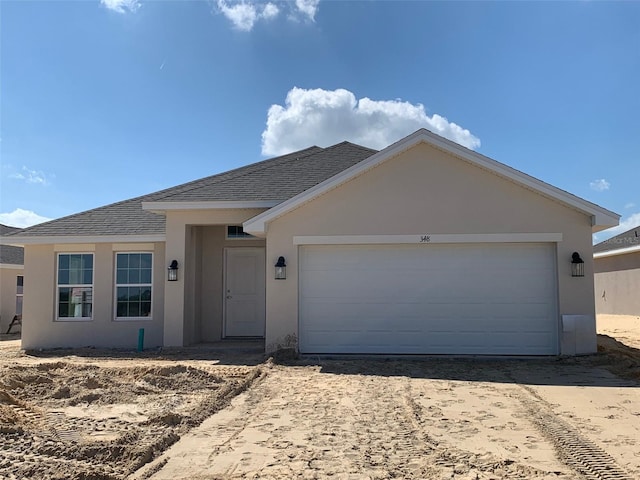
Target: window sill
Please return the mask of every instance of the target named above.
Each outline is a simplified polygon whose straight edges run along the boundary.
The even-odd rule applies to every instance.
[[[62,323],[71,322],[89,322],[93,321],[93,317],[60,317],[62,318],[57,318],[53,321],[58,322],[64,322]]]
[[[147,322],[151,321],[154,319],[150,316],[146,316],[142,317],[118,317],[114,318],[113,322],[139,322],[137,321]]]
[[[260,240],[262,239],[254,236],[249,236],[251,237],[226,237],[225,240],[228,241],[234,241],[238,240],[239,241],[256,240]]]

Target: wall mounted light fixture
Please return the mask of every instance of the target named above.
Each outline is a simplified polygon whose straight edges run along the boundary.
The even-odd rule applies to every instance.
[[[578,252],[573,252],[572,256],[571,267],[571,271],[572,277],[584,277],[584,262],[581,258]]]
[[[282,280],[286,279],[286,266],[285,259],[282,255],[278,259],[277,263],[275,265],[275,279],[278,280]]]
[[[178,279],[178,264],[177,260],[172,260],[172,261],[168,268],[168,281],[177,281]]]

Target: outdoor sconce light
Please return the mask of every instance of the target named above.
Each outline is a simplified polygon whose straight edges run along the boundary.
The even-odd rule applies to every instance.
[[[280,280],[286,279],[286,266],[285,259],[282,255],[278,259],[277,263],[275,265],[275,279]]]
[[[581,258],[578,252],[574,252],[572,255],[571,267],[571,271],[572,277],[584,277],[584,262]]]
[[[168,281],[177,281],[178,279],[178,264],[177,260],[173,260],[168,268]]]

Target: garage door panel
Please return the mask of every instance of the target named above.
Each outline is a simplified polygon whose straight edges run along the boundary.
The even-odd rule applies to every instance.
[[[362,272],[308,272],[309,276],[304,282],[303,286],[308,293],[306,298],[341,299],[345,298],[380,299],[391,301],[399,299],[415,299],[416,301],[438,303],[449,301],[454,302],[513,302],[515,298],[522,303],[530,303],[549,296],[552,292],[551,285],[531,283],[530,277],[522,279],[513,278],[513,272],[501,278],[494,273],[488,283],[486,273],[472,275],[465,272],[465,284],[476,285],[473,291],[460,293],[461,281],[457,279],[448,279],[451,270],[438,272],[379,272],[372,271],[366,272],[367,281],[363,283]]]
[[[304,312],[302,324],[313,325],[320,321],[325,325],[333,325],[336,327],[344,323],[344,318],[356,322],[370,323],[374,318],[381,318],[386,322],[397,313],[395,305],[387,303],[333,301],[328,304],[324,304],[319,301],[314,302],[309,302],[304,309]]]
[[[365,328],[376,328],[380,325],[387,325],[397,323],[411,325],[419,325],[416,329],[433,328],[441,321],[444,328],[455,329],[460,325],[468,328],[477,328],[485,331],[500,327],[510,329],[522,330],[529,324],[544,323],[549,314],[548,305],[530,305],[525,309],[527,314],[522,313],[522,306],[506,304],[482,304],[470,302],[429,304],[409,303],[371,303],[357,302],[343,303],[335,301],[327,305],[320,302],[307,304],[303,311],[301,326],[307,329],[314,325],[322,324],[327,328],[338,328],[347,321],[350,325],[361,325]]]
[[[323,332],[314,337],[313,348],[322,350],[331,348],[338,349],[342,352],[351,353],[388,353],[388,343],[382,340],[380,336],[368,335],[364,335],[359,332],[344,331],[338,340],[332,334],[327,332]],[[397,353],[420,353],[419,351],[422,347],[421,343],[417,341],[414,335],[410,333],[398,336],[396,344]],[[367,344],[367,352],[357,352],[363,344]]]
[[[544,319],[549,317],[550,311],[548,304],[536,303],[531,302],[529,303],[524,302],[521,304],[493,303],[485,306],[485,317],[492,318],[505,319],[514,322],[524,319],[530,320],[537,319]]]
[[[558,323],[555,302],[555,257],[550,244],[458,244],[454,245],[391,245],[303,246],[300,250],[300,350],[305,353],[439,353],[502,354],[557,354]]]
[[[381,298],[386,300],[412,298],[422,299],[429,296],[440,298],[444,296],[455,296],[456,281],[437,281],[439,275],[433,274],[427,277],[424,272],[390,272],[386,271],[350,272],[337,271],[333,272],[313,270],[315,271],[306,272],[307,276],[303,282],[303,287],[307,293],[306,298],[353,298],[372,299]],[[362,279],[366,275],[366,282]],[[341,279],[337,283],[335,279]]]

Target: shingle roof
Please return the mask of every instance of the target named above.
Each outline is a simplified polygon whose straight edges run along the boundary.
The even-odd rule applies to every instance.
[[[374,150],[347,142],[343,142],[323,149],[316,147],[255,164],[209,178],[187,188],[173,189],[154,201],[220,201],[285,200],[298,194],[374,154]]]
[[[626,248],[640,246],[640,226],[638,226],[604,241],[601,242],[593,246],[593,252],[596,253],[611,251]]]
[[[0,264],[20,265],[24,265],[24,249],[20,247],[4,245],[0,245]],[[0,224],[0,236],[5,236],[20,231],[20,228],[11,227],[6,225]]]
[[[0,235],[2,235],[2,236],[20,231],[20,228],[8,226],[9,225],[0,224]]]
[[[19,237],[130,235],[149,235],[165,233],[165,217],[142,209],[142,202],[228,201],[285,200],[317,184],[374,154],[374,150],[347,142],[343,142],[323,149],[316,146],[187,183],[157,192],[79,213],[26,228],[19,233]]]

